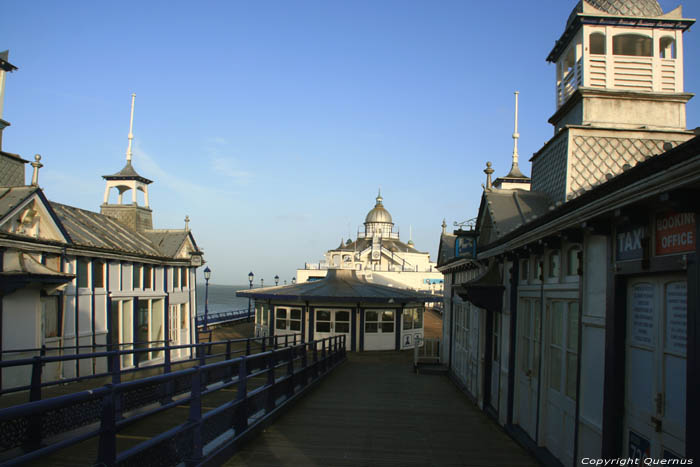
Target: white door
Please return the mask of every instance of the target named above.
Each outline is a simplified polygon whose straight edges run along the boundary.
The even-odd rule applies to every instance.
[[[515,423],[525,430],[533,440],[536,440],[537,404],[539,369],[540,341],[540,319],[541,313],[540,300],[532,297],[521,297],[519,301],[517,323],[517,358],[516,381],[516,405],[514,418]]]
[[[627,314],[625,416],[623,455],[638,459],[651,458],[682,458],[685,452],[686,380],[687,300],[687,283],[683,276],[668,275],[633,279],[628,283],[627,298]]]
[[[345,335],[346,349],[350,349],[351,343],[350,326],[351,314],[350,310],[336,309],[324,308],[326,309],[315,309],[314,338],[317,340],[338,335]]]
[[[180,326],[179,305],[170,305],[169,308],[169,338],[171,346],[176,346],[180,345]],[[171,350],[171,359],[175,359],[179,357],[181,352],[180,349]]]
[[[395,310],[365,310],[364,350],[394,350],[396,345],[395,314]]]
[[[573,461],[578,357],[578,325],[579,319],[578,300],[563,298],[548,298],[546,308],[547,313],[544,360],[545,376],[543,383],[544,396],[543,426],[545,446],[565,465],[571,465]]]

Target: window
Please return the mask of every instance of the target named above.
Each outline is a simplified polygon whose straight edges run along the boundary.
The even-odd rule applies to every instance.
[[[565,395],[570,398],[575,400],[576,396],[578,353],[578,323],[579,319],[578,302],[574,301],[562,301],[558,300],[550,302],[549,339],[548,376],[550,388]]]
[[[635,34],[621,34],[613,37],[613,55],[641,56],[652,57],[652,39],[646,36]]]
[[[286,330],[287,328],[287,309],[285,308],[277,308],[276,311],[276,326],[275,324],[276,329],[282,330]]]
[[[520,268],[520,280],[525,282],[528,281],[529,277],[529,261],[526,259],[521,261]]]
[[[277,330],[301,331],[301,309],[297,308],[279,307],[275,307],[275,326]]]
[[[144,266],[143,271],[143,288],[146,289],[151,289],[153,288],[152,279],[152,267],[150,266]]]
[[[394,324],[395,310],[366,310],[365,315],[365,333],[375,333],[379,332],[384,333],[394,333]]]
[[[543,274],[542,270],[543,266],[543,262],[539,259],[541,258],[536,258],[535,263],[535,280],[540,280],[540,282],[543,278]]]
[[[104,288],[105,286],[104,280],[105,276],[104,267],[105,269],[105,262],[97,260],[93,260],[93,286],[96,288]]]
[[[554,251],[550,253],[548,260],[548,278],[558,278],[560,274],[560,256],[558,251]]]
[[[577,365],[578,339],[578,302],[570,302],[567,318],[567,349],[566,372],[566,395],[572,399],[576,400]]]
[[[403,330],[420,329],[423,327],[423,310],[416,308],[406,308],[403,312]]]
[[[132,285],[133,289],[139,289],[142,287],[141,282],[141,275],[142,267],[139,265],[134,263],[132,267]]]
[[[567,260],[567,275],[572,276],[579,275],[580,262],[579,261],[580,248],[577,246],[568,249]]]
[[[88,261],[83,258],[78,258],[77,263],[77,286],[81,288],[85,288],[89,287],[88,265]]]
[[[180,268],[174,267],[173,269],[172,267],[173,275],[173,289],[177,288],[179,286],[180,282]]]
[[[58,297],[56,296],[41,297],[42,311],[43,338],[52,338],[60,336],[60,321],[58,303]]]
[[[182,288],[186,288],[188,283],[187,279],[188,271],[186,267],[182,267],[180,273],[180,287]]]
[[[604,33],[594,32],[589,37],[589,48],[590,54],[603,55],[606,53],[605,35]]]
[[[676,45],[674,37],[662,37],[659,42],[660,58],[669,59],[676,59]]]

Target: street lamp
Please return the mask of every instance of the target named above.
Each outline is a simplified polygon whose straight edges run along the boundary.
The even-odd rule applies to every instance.
[[[275,284],[277,287],[279,283],[279,276],[277,275],[274,276]]]
[[[265,287],[264,286],[264,280],[265,279],[261,278],[261,288]]]
[[[287,280],[284,280],[284,284],[286,287],[287,283]]]
[[[211,275],[211,269],[207,266],[203,272],[206,283],[205,290],[205,307],[204,326],[204,330],[208,330],[208,285]]]
[[[292,283],[293,285],[296,284],[296,277],[293,277],[292,279]]]
[[[254,277],[254,273],[252,271],[248,274],[249,284],[249,288],[252,289]],[[248,313],[248,319],[247,317],[248,322],[250,322],[251,316],[251,299],[249,296]]]

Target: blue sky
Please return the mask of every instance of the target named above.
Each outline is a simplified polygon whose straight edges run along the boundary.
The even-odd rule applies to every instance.
[[[318,261],[324,252],[357,231],[381,186],[386,205],[406,242],[411,225],[415,244],[435,258],[443,217],[450,224],[476,216],[486,160],[492,161],[497,175],[504,175],[511,166],[514,90],[520,90],[520,167],[530,174],[529,158],[553,133],[547,120],[554,112],[554,67],[545,60],[575,3],[569,0],[510,1],[293,1],[114,2],[9,0],[0,7],[4,21],[0,50],[10,49],[10,62],[20,68],[8,77],[3,118],[13,125],[4,131],[3,149],[30,159],[36,152],[43,156],[40,183],[51,200],[98,211],[105,187],[101,176],[122,169],[127,142],[130,94],[136,93],[134,165],[140,174],[155,181],[148,190],[156,228],[182,228],[185,214],[213,272],[212,283],[245,284],[250,270],[270,284],[275,273],[288,281],[305,261]],[[700,25],[685,34],[685,91],[700,92]],[[695,97],[687,107],[688,128],[700,127],[700,101]],[[700,17],[700,3],[685,1],[684,17]],[[665,12],[682,2],[661,0]]]

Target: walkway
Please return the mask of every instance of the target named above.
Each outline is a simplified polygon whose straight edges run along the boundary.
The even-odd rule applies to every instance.
[[[325,379],[323,383],[302,399],[264,431],[243,446],[241,450],[224,465],[233,466],[448,466],[464,465],[487,466],[534,466],[539,465],[529,454],[506,435],[499,426],[477,408],[444,376],[415,375],[412,371],[411,352],[376,352],[372,353],[348,353],[348,360]]]

